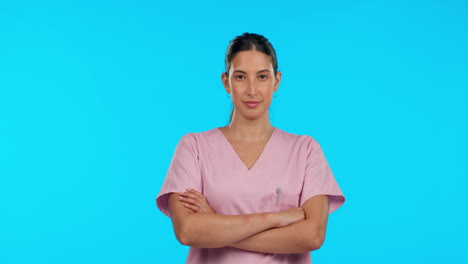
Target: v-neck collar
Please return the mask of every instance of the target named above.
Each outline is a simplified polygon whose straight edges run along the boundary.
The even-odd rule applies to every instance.
[[[273,127],[273,131],[259,156],[250,169],[247,166],[236,151],[232,145],[221,130],[219,126],[216,129],[227,144],[237,159],[243,166],[247,172],[249,172],[253,171],[253,169],[257,167],[257,165],[261,160],[265,154],[264,154],[268,149],[269,145],[271,145],[271,142],[273,138],[277,131],[277,127]]]

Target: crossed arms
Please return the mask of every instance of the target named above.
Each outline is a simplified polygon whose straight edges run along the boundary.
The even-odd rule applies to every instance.
[[[302,207],[279,212],[272,212],[241,215],[224,215],[218,214],[213,211],[204,197],[198,192],[192,190],[184,193],[172,193],[169,198],[169,208],[175,234],[180,243],[185,245],[202,248],[215,248],[227,246],[253,251],[267,253],[279,253],[284,254],[308,252],[320,248],[324,241],[329,209],[329,200],[327,195],[314,196],[305,202]],[[202,203],[206,205],[201,211],[196,205]]]

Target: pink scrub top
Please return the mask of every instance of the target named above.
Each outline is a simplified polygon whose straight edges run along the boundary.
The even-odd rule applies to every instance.
[[[335,179],[318,142],[310,136],[292,134],[275,127],[273,132],[262,153],[251,169],[247,168],[221,130],[217,128],[198,133],[189,133],[183,136],[177,146],[168,170],[165,181],[156,200],[158,208],[169,217],[168,198],[171,193],[180,193],[190,188],[200,191],[206,198],[210,205],[218,214],[231,215],[236,215],[266,212],[277,212],[302,206],[307,200],[317,195],[329,195],[329,214],[344,204],[345,199]],[[199,248],[191,247],[187,259],[187,263],[219,264],[236,263],[248,264],[275,263],[311,263],[311,256],[309,252],[297,254],[276,254],[253,252],[230,247],[214,248]],[[279,187],[281,191],[278,198]]]

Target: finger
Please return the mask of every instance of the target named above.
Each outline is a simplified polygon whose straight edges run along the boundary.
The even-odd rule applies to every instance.
[[[198,210],[200,213],[200,209],[202,209],[210,206],[204,202],[197,199],[186,198],[181,196],[179,200],[184,203],[191,204],[189,205],[195,206],[201,208]],[[207,208],[205,212],[208,212]]]
[[[181,196],[185,199],[191,199],[191,201],[194,201],[199,204],[203,204],[205,205],[209,203],[205,200],[206,199],[201,198],[198,196],[194,194],[188,194]]]
[[[187,193],[191,193],[190,194],[195,196],[201,199],[204,199],[203,195],[200,193],[192,189],[187,189]]]
[[[193,194],[185,194],[178,197],[181,197],[181,199],[187,199],[187,201],[195,201],[195,203],[202,203],[206,204],[206,202],[205,201],[201,199],[197,196]]]
[[[186,203],[184,203],[184,207],[185,207],[193,211],[194,212],[198,212],[200,208],[197,206]]]
[[[183,192],[185,193],[180,194],[185,197],[189,197],[195,199],[199,199],[201,198],[197,195],[193,193],[187,192]]]
[[[204,196],[199,192],[193,189],[187,189],[187,191],[193,194],[194,194],[205,202],[207,202]]]
[[[199,205],[204,204],[203,202],[197,199],[194,199],[189,197],[185,197],[179,196],[179,200],[183,202],[188,203],[194,205]]]

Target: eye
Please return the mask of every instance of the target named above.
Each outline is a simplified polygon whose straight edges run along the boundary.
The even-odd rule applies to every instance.
[[[239,74],[240,75],[236,75],[235,78],[235,79],[240,80],[241,80],[245,79],[245,75]]]
[[[264,75],[259,75],[259,79],[262,80],[266,80],[268,77],[269,76],[262,74]]]

